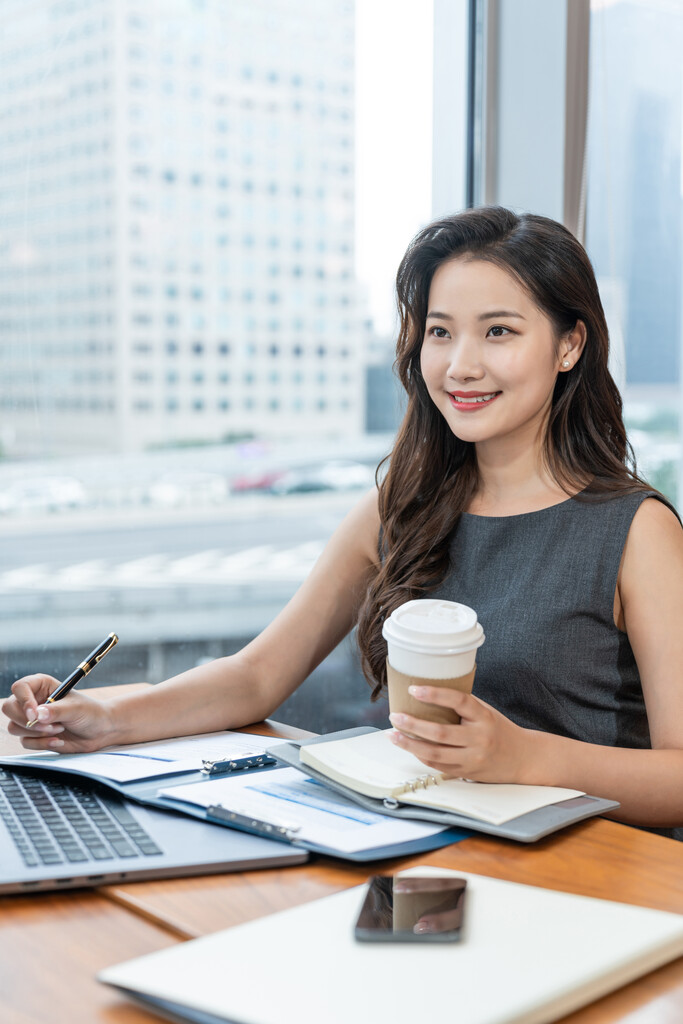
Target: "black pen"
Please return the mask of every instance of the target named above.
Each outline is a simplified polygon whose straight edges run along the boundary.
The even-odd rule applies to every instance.
[[[92,670],[116,644],[119,636],[112,632],[93,650],[85,661],[81,662],[78,666],[64,681],[59,684],[47,698],[44,703],[50,704],[60,700],[69,693],[72,688]],[[30,728],[38,722],[37,718],[27,723],[26,727]]]

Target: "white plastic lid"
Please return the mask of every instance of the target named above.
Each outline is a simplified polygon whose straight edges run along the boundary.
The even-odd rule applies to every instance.
[[[383,624],[382,634],[386,640],[405,649],[419,652],[439,654],[453,654],[480,647],[484,640],[483,630],[477,619],[476,611],[467,606],[446,600],[418,599],[400,605]]]

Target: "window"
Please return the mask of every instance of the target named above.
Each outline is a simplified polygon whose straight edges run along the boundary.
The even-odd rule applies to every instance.
[[[0,88],[9,98],[2,129],[13,138],[0,161],[0,319],[0,494],[11,479],[39,474],[45,458],[63,477],[82,475],[89,502],[75,519],[66,508],[35,515],[36,536],[55,532],[49,589],[18,583],[8,598],[1,700],[14,678],[49,664],[64,674],[111,628],[110,609],[121,609],[117,624],[129,643],[128,656],[103,667],[97,681],[157,679],[186,669],[211,651],[227,654],[253,636],[294,591],[306,566],[298,548],[324,539],[358,495],[330,493],[321,512],[314,492],[296,524],[277,515],[284,498],[260,490],[249,510],[231,495],[230,516],[207,516],[190,495],[177,523],[161,531],[175,513],[157,502],[149,482],[167,474],[218,473],[228,478],[288,471],[301,460],[323,462],[341,448],[380,461],[390,444],[389,434],[365,437],[364,411],[356,397],[368,353],[389,363],[393,322],[391,283],[404,245],[430,214],[431,1],[381,0],[314,6],[307,0],[264,0],[256,5],[183,3],[180,35],[177,4],[138,5],[115,24],[88,17],[88,4],[36,0],[21,10],[27,33],[0,36]],[[317,673],[320,698],[282,714],[314,729],[351,724],[348,708],[368,695],[348,643]],[[199,574],[176,578],[170,568],[182,556],[211,548],[227,559],[242,542],[247,549],[270,543],[283,558],[258,561],[248,595],[227,578],[218,588]],[[58,581],[81,563],[106,563],[83,590],[60,591]],[[55,90],[50,103],[35,103],[35,53],[44,54]],[[191,591],[198,633],[180,640],[174,627]],[[149,554],[159,554],[160,571],[137,578],[117,570]],[[114,167],[118,136],[124,139],[129,158]],[[122,546],[112,543],[113,523],[121,524]],[[20,521],[24,511],[17,507],[2,522]],[[106,464],[106,478],[82,467]],[[411,145],[406,149],[402,125],[411,124]],[[27,535],[26,566],[36,561]],[[348,378],[332,370],[343,359]],[[15,185],[23,178],[20,211]],[[2,563],[17,566],[15,552]]]
[[[680,506],[683,493],[683,465],[681,461],[681,344],[683,325],[680,288],[683,277],[683,201],[681,189],[681,136],[682,86],[680,55],[683,44],[683,7],[679,4],[653,4],[640,0],[618,0],[609,4],[594,1],[591,6],[591,47],[586,244],[595,268],[610,329],[614,373],[623,393],[625,418],[642,475]]]

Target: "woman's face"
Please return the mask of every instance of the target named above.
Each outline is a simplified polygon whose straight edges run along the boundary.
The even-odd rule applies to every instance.
[[[457,438],[479,444],[503,438],[537,441],[541,438],[550,407],[557,373],[572,368],[582,348],[571,341],[574,332],[558,342],[551,322],[511,274],[491,263],[465,257],[443,263],[434,274],[429,295],[428,310],[421,352],[421,372],[432,400]],[[562,359],[570,360],[570,367],[561,367]]]

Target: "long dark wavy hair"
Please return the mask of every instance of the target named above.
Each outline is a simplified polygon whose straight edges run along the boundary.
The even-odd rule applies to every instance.
[[[435,270],[445,262],[461,256],[491,262],[516,277],[553,324],[557,344],[581,319],[588,334],[583,353],[571,371],[557,376],[544,443],[544,460],[554,480],[570,495],[581,489],[580,499],[600,501],[614,494],[650,489],[636,473],[634,456],[623,425],[621,396],[608,369],[608,330],[592,265],[583,247],[562,224],[533,214],[518,215],[502,207],[482,207],[439,220],[425,227],[411,242],[397,272],[396,286],[400,323],[395,368],[408,397],[406,412],[388,461],[388,470],[378,487],[382,553],[378,572],[371,582],[359,614],[358,638],[363,670],[377,699],[386,682],[386,646],[381,634],[383,620],[403,602],[426,595],[443,580],[449,569],[449,536],[478,488],[478,472],[474,444],[456,438],[430,398],[419,367],[430,286]]]

